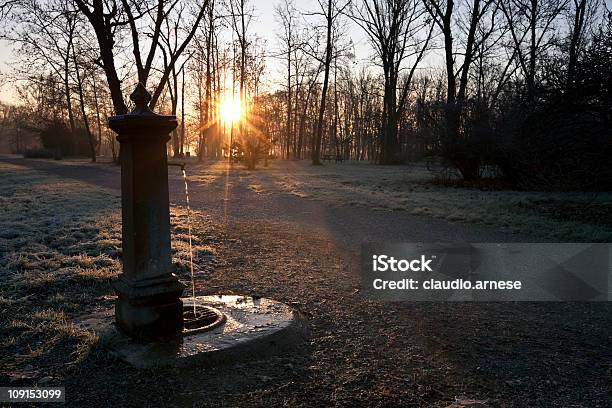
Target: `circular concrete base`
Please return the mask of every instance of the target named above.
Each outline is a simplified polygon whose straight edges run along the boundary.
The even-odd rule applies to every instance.
[[[78,323],[81,327],[93,330],[108,339],[108,343],[112,353],[136,367],[141,368],[160,366],[186,366],[205,365],[234,360],[273,354],[295,347],[304,341],[308,333],[306,325],[302,317],[285,304],[270,299],[245,296],[222,295],[182,298],[185,305],[197,305],[214,307],[224,313],[226,317],[225,323],[209,331],[184,335],[168,342],[138,343],[124,335],[116,328],[112,311],[87,317]]]

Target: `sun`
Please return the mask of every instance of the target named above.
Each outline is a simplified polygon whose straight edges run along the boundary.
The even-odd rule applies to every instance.
[[[224,122],[231,123],[235,122],[239,120],[241,116],[241,107],[240,100],[230,97],[224,99],[220,105],[220,114],[221,118]]]

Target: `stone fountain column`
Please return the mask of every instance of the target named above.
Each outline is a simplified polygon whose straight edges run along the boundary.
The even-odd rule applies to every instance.
[[[172,271],[171,255],[167,157],[166,143],[170,138],[169,133],[177,127],[176,116],[164,116],[153,113],[148,105],[152,97],[140,83],[129,98],[136,104],[134,110],[130,113],[109,118],[109,127],[118,134],[117,139],[121,145],[122,236],[123,244],[123,272],[113,284],[118,296],[115,307],[115,320],[120,329],[133,338],[149,340],[171,337],[181,332],[183,328],[183,306],[180,297],[184,288]]]

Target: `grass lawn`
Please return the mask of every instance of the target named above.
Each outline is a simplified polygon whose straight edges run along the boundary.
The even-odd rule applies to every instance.
[[[0,384],[57,384],[72,368],[77,369],[86,358],[90,362],[99,357],[108,363],[109,356],[104,351],[104,340],[72,324],[74,317],[101,308],[111,307],[115,296],[109,282],[121,271],[121,224],[120,199],[116,194],[85,183],[56,177],[13,164],[0,163],[0,221],[0,367]],[[188,281],[188,241],[185,209],[175,207],[172,211],[173,237],[173,261],[180,277]],[[195,239],[194,250],[199,260],[210,260],[213,254],[210,246]],[[196,211],[194,217],[201,217]]]

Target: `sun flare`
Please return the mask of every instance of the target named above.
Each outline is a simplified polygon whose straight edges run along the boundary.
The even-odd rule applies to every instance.
[[[241,116],[241,107],[240,100],[230,97],[224,99],[220,105],[220,114],[221,118],[224,122],[231,123],[235,122],[239,120]]]

